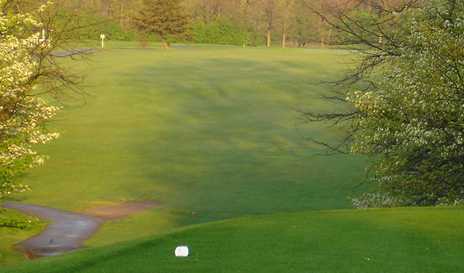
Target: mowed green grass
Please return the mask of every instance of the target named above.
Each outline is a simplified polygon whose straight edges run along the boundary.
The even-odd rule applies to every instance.
[[[433,273],[441,272],[454,273],[464,272],[464,235],[461,228],[464,223],[464,210],[444,208],[434,209],[414,209],[369,210],[365,211],[347,210],[291,213],[249,217],[195,226],[162,236],[107,248],[83,251],[54,259],[35,262],[15,268],[5,269],[4,273],[126,273],[130,272],[145,273],[201,273],[208,272],[235,273],[239,272],[260,273],[299,273],[303,272],[346,273]],[[176,246],[185,244],[191,247],[191,256],[187,258],[175,258],[173,252]]]
[[[106,224],[94,238],[88,242],[88,246],[98,246],[160,233],[188,225],[245,216],[317,209],[350,208],[350,198],[363,189],[358,185],[363,181],[365,163],[363,159],[350,156],[317,156],[322,150],[307,140],[311,137],[334,142],[340,135],[339,129],[303,122],[297,110],[334,110],[336,106],[328,104],[320,98],[330,87],[320,82],[338,79],[348,67],[353,58],[348,51],[315,49],[273,49],[214,46],[180,46],[169,50],[156,49],[112,49],[99,52],[85,61],[72,65],[74,70],[86,76],[82,84],[84,94],[67,93],[59,99],[64,109],[51,126],[62,134],[61,139],[40,149],[51,158],[44,167],[34,170],[22,179],[34,188],[31,192],[17,196],[19,201],[75,211],[116,202],[139,200],[152,200],[160,203],[159,207],[136,216]],[[17,236],[18,241],[27,236]]]
[[[62,138],[43,151],[52,157],[45,167],[34,172],[25,179],[35,189],[29,194],[23,195],[26,201],[69,209],[80,209],[101,201],[138,200],[157,200],[166,207],[175,210],[181,219],[194,212],[199,220],[194,222],[240,216],[246,214],[299,210],[307,208],[341,208],[349,206],[349,195],[364,176],[362,161],[352,157],[319,157],[315,155],[320,150],[304,138],[313,137],[330,140],[339,133],[334,128],[321,128],[319,124],[308,125],[300,121],[296,110],[301,108],[315,110],[329,107],[319,98],[329,88],[320,81],[337,79],[346,67],[342,62],[348,60],[348,52],[324,50],[275,50],[214,47],[183,47],[169,50],[111,50],[97,55],[81,69],[88,74],[85,102],[77,97],[65,101],[66,109],[54,126],[62,133]]]

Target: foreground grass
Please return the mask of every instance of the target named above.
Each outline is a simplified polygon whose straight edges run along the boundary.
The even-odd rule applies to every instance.
[[[464,223],[464,210],[443,208],[437,209],[400,209],[357,211],[351,210],[294,213],[244,218],[196,226],[163,236],[128,244],[88,251],[84,251],[58,258],[29,263],[21,267],[2,271],[10,273],[62,273],[125,273],[130,272],[145,273],[186,272],[193,273],[216,272],[231,273],[240,272],[265,273],[276,272],[373,273],[434,273],[439,272],[456,273],[464,271],[464,235],[461,231],[461,227]],[[173,258],[174,247],[185,243],[191,247],[192,256],[185,259]]]

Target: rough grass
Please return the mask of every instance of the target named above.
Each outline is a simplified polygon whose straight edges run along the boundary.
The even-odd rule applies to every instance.
[[[0,209],[0,265],[9,265],[18,263],[24,259],[14,248],[14,244],[18,242],[18,239],[31,237],[39,232],[43,229],[45,224],[40,222],[39,220],[34,217],[25,216],[12,210]],[[12,223],[17,223],[15,228],[8,225]]]
[[[125,273],[129,272],[146,273],[167,273],[186,272],[193,273],[216,272],[226,273],[247,272],[253,273],[310,272],[339,273],[435,273],[439,272],[456,273],[464,271],[464,235],[461,230],[464,220],[464,210],[443,208],[439,209],[412,209],[373,210],[361,211],[350,210],[292,213],[250,217],[196,226],[158,237],[96,250],[82,251],[72,255],[30,263],[18,268],[2,271],[10,273],[75,273]],[[186,259],[174,258],[173,251],[176,246],[185,244],[191,247],[192,256]]]

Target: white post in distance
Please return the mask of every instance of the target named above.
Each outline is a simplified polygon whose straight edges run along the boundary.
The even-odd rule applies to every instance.
[[[102,33],[100,36],[101,42],[101,48],[104,49],[105,45],[105,43],[106,35]]]

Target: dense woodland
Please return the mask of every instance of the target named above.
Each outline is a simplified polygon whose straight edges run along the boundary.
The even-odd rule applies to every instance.
[[[348,9],[356,12],[358,16],[401,7],[405,0],[259,0],[184,0],[179,2],[188,21],[186,34],[170,39],[174,41],[204,43],[245,45],[252,46],[278,46],[287,47],[324,46],[328,45],[346,43],[319,13],[326,14],[342,13]],[[100,32],[105,32],[110,40],[126,40],[143,39],[136,23],[138,14],[149,6],[159,5],[155,1],[135,0],[60,0],[60,6],[65,14],[78,11],[81,24],[91,26],[81,33],[80,39],[98,39]],[[156,35],[149,40],[160,39]],[[18,1],[27,6],[27,1]],[[32,5],[37,1],[28,1]],[[160,2],[174,2],[170,0]]]

